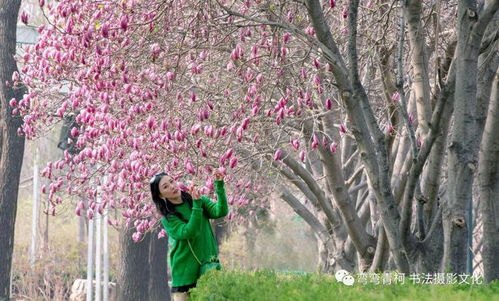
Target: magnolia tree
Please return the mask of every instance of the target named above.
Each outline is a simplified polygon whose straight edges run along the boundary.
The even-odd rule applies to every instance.
[[[486,120],[496,120],[496,110],[487,110],[498,62],[495,40],[498,2],[450,1],[423,6],[420,1],[269,1],[60,1],[44,7],[50,24],[39,28],[41,40],[21,58],[26,67],[12,79],[27,86],[30,92],[21,100],[10,103],[25,118],[20,133],[32,139],[64,118],[75,118],[70,140],[75,152],[66,151],[62,160],[49,164],[43,174],[53,181],[46,189],[55,211],[66,193],[89,199],[89,206],[79,203],[75,212],[90,217],[107,206],[120,209],[125,223],[134,222],[136,241],[156,223],[148,189],[148,179],[158,171],[166,171],[182,180],[193,179],[208,194],[214,187],[209,175],[214,167],[227,169],[231,204],[246,214],[231,217],[242,219],[256,206],[262,206],[262,196],[278,187],[282,198],[314,229],[320,243],[323,268],[326,272],[338,268],[368,270],[397,269],[402,272],[448,270],[464,272],[469,222],[464,219],[472,196],[473,170]],[[483,205],[489,226],[483,228],[484,245],[498,245],[490,209]],[[471,98],[481,106],[463,109]],[[448,159],[446,155],[447,136],[451,137]],[[484,268],[494,259],[484,255]],[[472,122],[472,130],[461,127]],[[485,132],[484,141],[493,135]],[[100,192],[103,202],[96,202]],[[493,168],[483,173],[492,175]]]

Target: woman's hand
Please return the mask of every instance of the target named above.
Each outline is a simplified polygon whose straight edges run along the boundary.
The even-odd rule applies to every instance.
[[[201,195],[198,189],[199,188],[196,188],[194,184],[191,184],[189,187],[189,192],[191,195],[193,200],[195,200],[200,199]]]
[[[225,174],[225,168],[221,167],[219,168],[214,170],[213,175],[214,176],[216,180],[224,180]]]

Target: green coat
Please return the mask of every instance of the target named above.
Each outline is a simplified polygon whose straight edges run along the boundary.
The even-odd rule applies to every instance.
[[[185,221],[172,214],[162,218],[161,222],[169,237],[169,250],[168,263],[170,268],[172,279],[172,287],[176,287],[190,285],[196,283],[200,273],[200,265],[193,255],[187,241],[188,239],[198,259],[202,262],[218,256],[218,252],[217,243],[212,230],[209,220],[223,217],[228,214],[228,208],[226,195],[224,187],[224,182],[216,180],[214,184],[218,202],[214,203],[208,197],[204,195],[200,197],[201,202],[193,202],[192,210],[186,202],[174,207],[179,212]]]

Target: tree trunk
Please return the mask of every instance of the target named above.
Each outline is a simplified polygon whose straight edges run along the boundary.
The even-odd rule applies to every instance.
[[[132,240],[132,235],[136,229],[124,226],[125,227],[120,234],[120,261],[118,277],[118,300],[125,300],[148,301],[150,300],[148,293],[149,289],[150,270],[149,263],[149,250],[151,235],[145,235],[141,241],[136,243]]]
[[[318,253],[318,266],[317,271],[321,273],[328,273],[330,268],[329,261],[330,256],[328,248],[324,242],[320,239],[317,239]]]
[[[402,201],[404,191],[407,181],[407,175],[409,171],[411,164],[411,160],[407,160],[410,153],[410,147],[409,138],[407,134],[407,130],[405,128],[401,128],[402,135],[398,137],[399,143],[398,149],[395,156],[395,161],[392,170],[392,176],[391,181],[395,200],[399,203]]]
[[[226,240],[230,233],[229,230],[229,226],[224,217],[219,219],[217,219],[212,222],[213,227],[218,246],[220,249],[221,244]]]
[[[165,237],[158,239],[158,235],[162,228],[160,227],[151,233],[149,256],[150,277],[149,286],[149,299],[152,301],[163,301],[170,300],[170,292],[168,284],[167,255],[168,257],[168,239]]]
[[[477,124],[478,132],[476,136],[475,149],[475,153],[480,148],[479,159],[479,173],[478,178],[480,193],[480,198],[479,209],[483,220],[483,225],[482,248],[478,247],[478,250],[482,249],[482,255],[484,270],[484,276],[486,283],[495,280],[499,280],[499,259],[494,255],[494,251],[499,247],[499,212],[497,198],[499,177],[498,178],[499,166],[497,163],[499,147],[497,143],[497,136],[494,132],[499,124],[498,89],[498,79],[499,57],[496,53],[499,42],[497,39],[497,30],[499,23],[499,14],[496,13],[494,19],[489,25],[484,35],[481,45],[481,53],[478,60],[479,72],[478,78],[477,111]],[[487,5],[491,2],[487,0]],[[485,125],[487,128],[484,133]]]
[[[330,153],[328,149],[326,150],[320,147],[320,153],[325,163],[324,166],[324,170],[328,181],[329,189],[333,193],[335,203],[341,213],[342,219],[345,225],[350,238],[351,238],[360,256],[367,265],[370,265],[375,251],[375,239],[366,233],[365,228],[356,212],[352,201],[349,196],[343,177],[342,171],[336,155]]]
[[[20,101],[24,93],[24,88],[13,88],[11,81],[13,73],[18,70],[14,58],[16,46],[16,26],[18,13],[21,2],[20,0],[0,0],[0,224],[3,228],[0,232],[0,300],[8,300],[10,293],[10,281],[14,243],[14,231],[17,207],[18,189],[23,158],[25,138],[17,135],[17,130],[22,123],[22,118],[12,117],[12,110],[9,104],[10,99],[15,98]]]
[[[452,73],[449,72],[457,41],[454,40],[447,48],[445,62],[441,67],[443,77],[447,77],[447,82],[444,91],[440,91],[439,98],[446,97],[444,111],[440,119],[440,126],[439,135],[436,139],[427,160],[428,162],[424,168],[421,180],[421,189],[425,199],[424,210],[425,225],[428,230],[432,221],[432,217],[435,213],[434,209],[441,205],[438,199],[438,195],[440,186],[440,180],[442,172],[450,123],[453,112],[453,104],[455,84],[455,68],[452,69]],[[450,94],[446,95],[447,90]]]
[[[246,249],[248,253],[248,259],[247,266],[244,268],[253,269],[257,268],[256,251],[256,241],[258,237],[258,232],[252,224],[253,223],[249,223],[245,228],[245,230],[243,233],[246,245]]]
[[[484,33],[480,47],[480,54],[478,58],[478,69],[477,96],[477,115],[476,113],[477,132],[475,146],[475,155],[479,155],[478,154],[488,112],[491,92],[499,63],[499,55],[496,53],[499,46],[497,29],[499,28],[499,14],[496,13]],[[493,0],[486,0],[486,5],[490,4]]]
[[[483,246],[482,253],[485,281],[489,282],[495,280],[499,280],[499,258],[496,253],[499,248],[499,203],[497,197],[499,193],[499,139],[497,129],[499,126],[499,77],[496,75],[487,119],[481,145],[479,162],[480,204],[480,209],[483,219]]]
[[[439,268],[443,254],[443,233],[441,211],[436,209],[433,219],[433,229],[421,244],[422,244],[420,252],[417,254],[418,258],[417,257],[415,272],[420,273],[435,273],[439,272]]]
[[[430,92],[428,69],[428,58],[425,50],[424,31],[421,20],[422,1],[416,0],[405,1],[404,13],[407,17],[409,42],[411,47],[411,65],[413,69],[412,86],[415,96],[417,108],[418,132],[425,136],[429,129],[428,123],[431,117]]]
[[[444,233],[444,256],[442,264],[442,270],[457,273],[464,273],[466,268],[468,226],[466,222],[468,202],[471,202],[473,174],[476,164],[474,156],[474,144],[476,132],[477,75],[478,61],[482,37],[486,27],[497,10],[499,5],[498,1],[490,2],[479,18],[474,2],[462,0],[459,3],[458,14],[458,40],[456,58],[456,82],[454,112],[454,125],[449,148],[448,169],[448,201],[444,205],[443,213]]]

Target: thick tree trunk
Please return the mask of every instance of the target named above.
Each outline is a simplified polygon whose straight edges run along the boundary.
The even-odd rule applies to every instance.
[[[423,171],[421,181],[421,187],[422,193],[425,199],[424,210],[425,227],[427,231],[430,225],[434,212],[434,209],[441,205],[438,199],[438,195],[440,184],[440,179],[444,158],[444,152],[447,140],[447,135],[452,114],[453,109],[452,104],[448,101],[450,104],[446,104],[440,122],[440,129],[439,134],[435,141],[428,158],[428,162]],[[448,98],[454,98],[453,93]]]
[[[437,102],[431,121],[432,127],[424,143],[419,156],[422,161],[425,153],[430,156],[426,172],[423,173],[423,180],[426,186],[423,187],[423,198],[426,202],[425,206],[430,207],[431,205],[431,210],[427,210],[426,215],[423,208],[420,207],[418,212],[419,240],[415,245],[418,251],[415,269],[416,272],[436,272],[439,268],[443,254],[443,248],[442,205],[447,201],[437,200],[438,186],[438,178],[428,176],[433,169],[436,173],[439,168],[442,154],[441,153],[445,139],[441,138],[446,136],[452,110],[452,100],[456,73],[452,72]],[[428,146],[434,143],[430,152]],[[447,193],[443,197],[448,198]],[[420,164],[421,162],[417,162],[416,165]],[[431,199],[427,198],[430,194]]]
[[[489,113],[487,119],[480,149],[479,162],[480,202],[480,209],[483,219],[483,246],[482,253],[485,281],[489,282],[495,280],[499,280],[499,258],[496,251],[499,250],[499,203],[498,199],[499,191],[499,134],[497,130],[499,126],[499,78],[496,74],[494,86],[489,107]]]
[[[140,242],[135,243],[132,239],[132,235],[136,229],[129,227],[125,227],[120,234],[120,260],[118,278],[118,300],[126,300],[149,301],[149,284],[150,274],[149,257],[150,235],[146,235]]]
[[[149,256],[150,277],[149,286],[149,299],[152,301],[166,301],[170,299],[170,290],[168,284],[167,256],[168,252],[168,239],[165,237],[158,239],[158,235],[161,230],[161,227],[155,230],[151,235],[150,243]]]
[[[0,232],[0,300],[9,300],[11,278],[12,256],[14,245],[14,231],[16,216],[19,180],[23,158],[25,138],[17,135],[17,130],[22,123],[20,118],[12,116],[12,112],[9,102],[11,98],[21,99],[25,89],[13,87],[11,82],[13,73],[18,70],[14,58],[16,46],[16,26],[18,13],[21,2],[20,0],[0,0],[0,224],[2,228]]]
[[[428,161],[423,171],[421,179],[421,189],[425,201],[423,209],[423,236],[418,238],[422,240],[418,244],[419,250],[415,264],[415,272],[430,273],[434,273],[439,271],[441,262],[443,255],[443,242],[444,238],[443,234],[442,217],[442,201],[439,196],[440,180],[444,158],[444,152],[446,144],[450,122],[453,111],[453,104],[455,84],[455,68],[451,68],[452,57],[454,56],[456,40],[447,47],[445,63],[441,66],[441,76],[448,79],[445,85],[438,96],[437,104],[443,101],[443,114],[438,118],[439,127],[438,136],[435,141],[428,158]],[[436,126],[434,125],[432,116],[432,126]]]
[[[431,231],[422,243],[418,247],[420,246],[420,251],[417,255],[417,259],[416,263],[415,272],[422,273],[435,273],[439,272],[440,265],[443,254],[443,231],[441,214],[441,210],[436,210],[433,219],[433,228],[434,229],[430,228]]]
[[[426,233],[429,228],[436,208],[441,205],[438,199],[438,194],[440,186],[440,179],[442,172],[442,167],[444,163],[445,153],[450,123],[453,112],[453,104],[455,84],[455,68],[453,68],[452,73],[449,72],[457,41],[453,40],[447,48],[446,53],[445,63],[440,67],[442,76],[447,78],[446,86],[442,87],[444,90],[440,92],[439,98],[446,97],[444,111],[441,117],[439,134],[433,146],[428,158],[428,163],[424,168],[421,180],[421,190],[426,201],[424,205],[424,214]]]
[[[439,192],[438,186],[439,178],[432,174],[434,173],[439,174],[443,154],[443,150],[453,109],[453,101],[455,85],[455,68],[449,68],[450,64],[443,67],[446,75],[449,69],[447,81],[438,98],[432,118],[431,123],[431,129],[423,144],[420,155],[425,151],[428,151],[427,146],[434,143],[429,154],[428,164],[423,172],[422,185],[422,191],[424,196],[425,204],[424,212],[419,212],[420,223],[421,231],[420,240],[416,244],[418,251],[415,269],[416,272],[435,272],[438,270],[443,257],[443,245],[442,206],[447,202],[448,194],[443,194],[443,201],[437,196]],[[448,49],[448,55],[454,52],[452,47]]]
[[[474,144],[476,132],[477,75],[478,59],[482,37],[486,27],[497,10],[499,5],[499,1],[490,2],[483,13],[479,17],[475,7],[476,2],[463,0],[459,2],[458,17],[458,40],[456,58],[456,82],[454,112],[454,125],[449,148],[448,169],[448,201],[444,205],[443,217],[444,229],[444,257],[442,263],[442,270],[449,270],[456,273],[464,273],[466,267],[468,226],[466,222],[468,202],[471,202],[473,175],[476,164],[474,156]]]
[[[495,132],[499,124],[498,87],[498,79],[499,57],[497,54],[497,48],[499,44],[497,37],[497,27],[499,23],[499,14],[496,13],[495,18],[489,25],[482,41],[481,54],[478,62],[479,70],[479,74],[477,102],[477,125],[478,131],[477,140],[475,143],[475,151],[480,148],[479,159],[479,176],[478,178],[480,190],[480,211],[483,219],[482,254],[485,280],[488,282],[495,280],[499,280],[499,258],[493,254],[499,247],[499,212],[497,198],[499,191],[499,165],[497,164],[499,147],[497,143],[498,138]],[[487,0],[487,5],[491,2]]]

